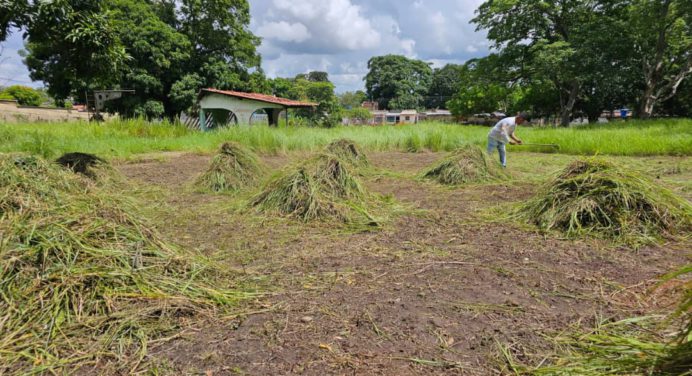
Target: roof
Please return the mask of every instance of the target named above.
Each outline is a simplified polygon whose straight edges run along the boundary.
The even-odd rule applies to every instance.
[[[417,114],[417,111],[415,110],[405,110],[401,111],[401,114],[404,115],[413,115]]]
[[[250,93],[234,91],[228,91],[209,88],[201,89],[200,96],[205,92],[210,93],[219,94],[236,98],[247,99],[284,106],[284,107],[293,108],[315,107],[319,104],[311,102],[302,102],[270,95],[255,93]]]
[[[435,110],[433,111],[429,111],[424,113],[428,116],[448,116],[453,114],[449,111],[447,110]]]

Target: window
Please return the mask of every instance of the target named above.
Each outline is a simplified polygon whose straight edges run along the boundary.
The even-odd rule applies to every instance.
[[[405,116],[405,120],[408,121],[410,121],[410,116]]]

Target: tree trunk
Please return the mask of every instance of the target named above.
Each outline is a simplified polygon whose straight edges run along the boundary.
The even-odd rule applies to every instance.
[[[641,100],[639,112],[639,117],[643,119],[647,119],[651,118],[656,101],[656,97],[654,95],[654,90],[655,84],[650,84],[648,79],[647,84],[643,95]]]
[[[560,115],[561,121],[560,125],[564,127],[569,126],[571,119],[572,111],[576,102],[578,95],[580,86],[578,81],[574,80],[576,81],[572,81],[571,85],[567,99],[561,98],[561,111]]]
[[[646,57],[643,62],[645,77],[645,88],[640,102],[639,117],[643,119],[649,119],[653,114],[654,106],[658,99],[655,94],[656,89],[661,79],[663,68],[663,60],[665,51],[668,45],[667,36],[667,29],[665,21],[669,12],[671,0],[665,0],[663,4],[660,12],[657,16],[660,18],[661,26],[658,32],[655,54],[652,62],[647,62]]]

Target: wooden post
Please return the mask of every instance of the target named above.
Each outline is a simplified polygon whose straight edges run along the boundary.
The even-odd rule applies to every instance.
[[[289,125],[289,113],[288,115],[289,108],[287,107],[286,106],[285,111],[286,127],[290,126]]]

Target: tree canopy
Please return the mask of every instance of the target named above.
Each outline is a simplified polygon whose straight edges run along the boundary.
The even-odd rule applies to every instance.
[[[379,103],[380,109],[414,109],[423,108],[425,104],[425,98],[428,92],[432,78],[432,69],[428,63],[398,55],[386,55],[371,58],[368,63],[369,71],[365,78],[365,85],[368,96]]]

